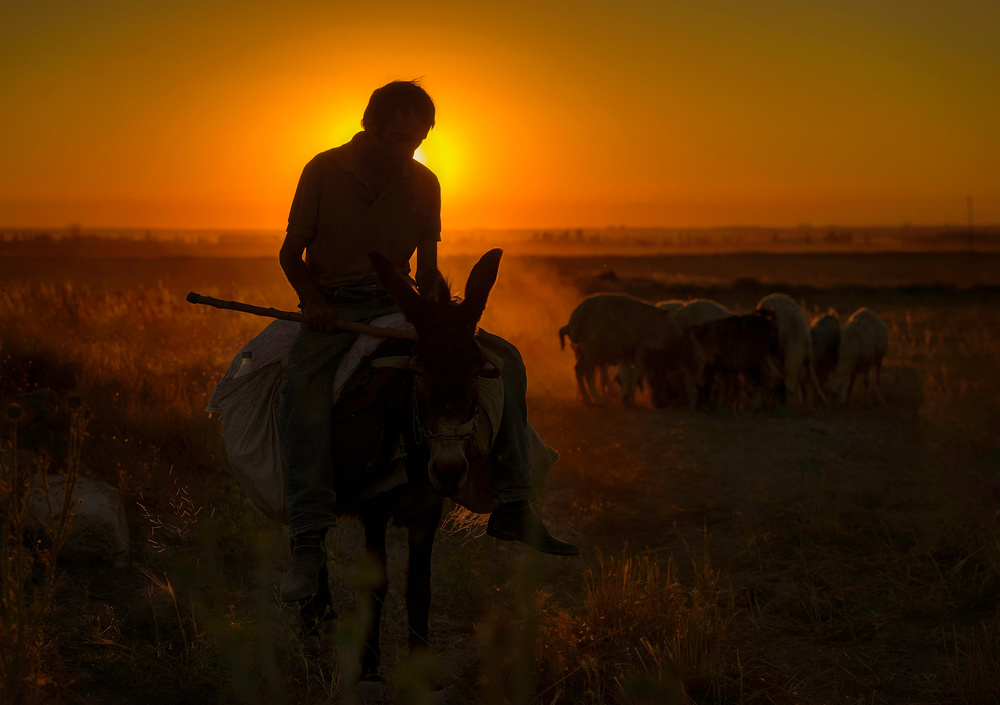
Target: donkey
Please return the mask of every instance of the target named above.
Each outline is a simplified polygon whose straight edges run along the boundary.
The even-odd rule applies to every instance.
[[[363,524],[367,551],[381,568],[380,576],[367,595],[372,620],[362,652],[359,687],[381,693],[379,632],[382,607],[387,593],[386,534],[389,522],[408,528],[409,555],[405,596],[409,627],[409,649],[426,647],[431,593],[430,574],[432,548],[442,512],[442,498],[454,495],[462,488],[471,466],[465,452],[474,432],[478,410],[477,378],[499,376],[499,371],[488,362],[475,339],[477,326],[496,278],[503,250],[495,249],[485,253],[470,273],[463,300],[452,299],[448,284],[438,271],[421,284],[419,293],[378,253],[368,254],[384,287],[416,331],[416,342],[389,341],[380,346],[398,362],[400,351],[409,355],[405,368],[381,367],[373,361],[369,384],[342,398],[335,413],[334,452],[338,469],[337,514],[359,516]],[[334,617],[326,567],[321,570],[319,591],[300,605],[305,632]],[[389,489],[381,489],[402,463],[406,481]],[[383,400],[370,404],[373,395]],[[382,390],[372,395],[373,386]]]

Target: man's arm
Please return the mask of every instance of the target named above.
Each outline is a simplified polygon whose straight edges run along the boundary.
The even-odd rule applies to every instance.
[[[415,279],[420,289],[428,279],[428,277],[434,276],[438,268],[437,259],[437,241],[424,241],[419,244],[417,248],[416,275]]]
[[[423,290],[426,282],[435,279],[438,268],[438,243],[441,238],[441,194],[440,185],[436,177],[431,174],[432,184],[432,189],[429,195],[430,201],[427,221],[424,226],[424,231],[417,247],[416,273],[415,278],[419,289]]]
[[[328,303],[307,269],[302,257],[308,241],[305,237],[287,233],[279,253],[279,262],[289,282],[299,296],[308,327],[316,331],[334,331],[342,318]]]

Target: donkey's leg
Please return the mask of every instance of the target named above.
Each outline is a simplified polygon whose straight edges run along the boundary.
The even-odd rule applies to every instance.
[[[409,549],[406,594],[409,628],[409,646],[411,651],[426,647],[428,636],[428,619],[431,597],[431,557],[435,533],[439,524],[443,505],[439,501],[417,521],[409,527],[408,540]]]
[[[370,610],[370,622],[368,634],[361,658],[361,680],[380,681],[379,672],[381,659],[380,640],[380,626],[382,610],[387,592],[388,582],[387,573],[386,534],[388,519],[383,513],[377,513],[363,513],[362,518],[365,531],[366,548],[369,556],[374,559],[379,571],[377,578],[370,587],[368,598]]]

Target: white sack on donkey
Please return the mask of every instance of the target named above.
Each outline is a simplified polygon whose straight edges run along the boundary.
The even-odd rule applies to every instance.
[[[287,517],[280,437],[279,408],[283,371],[291,344],[301,324],[289,321],[275,320],[240,350],[212,395],[207,410],[219,412],[223,431],[226,451],[235,475],[250,501],[270,519],[284,523]]]

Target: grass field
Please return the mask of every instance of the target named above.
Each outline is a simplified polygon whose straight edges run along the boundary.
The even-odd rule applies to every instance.
[[[1000,454],[1000,255],[895,254],[506,258],[482,325],[518,344],[529,370],[529,420],[560,456],[537,506],[558,535],[581,545],[582,559],[546,558],[484,536],[452,515],[435,549],[430,662],[407,659],[402,598],[404,534],[393,529],[384,643],[388,684],[397,702],[420,702],[431,675],[445,683],[445,703],[991,703],[1000,691],[1000,543],[996,518]],[[41,434],[28,416],[4,415],[3,444],[40,450],[39,462],[120,488],[131,531],[130,565],[116,568],[99,560],[47,564],[38,553],[27,582],[6,570],[0,628],[26,643],[22,659],[2,658],[4,688],[29,702],[112,703],[351,702],[349,663],[341,660],[359,640],[357,596],[366,579],[360,528],[344,521],[332,541],[332,589],[342,616],[319,645],[298,640],[295,612],[275,598],[288,553],[282,530],[251,507],[229,473],[218,421],[203,408],[234,353],[267,321],[184,303],[188,291],[291,309],[296,299],[272,259],[48,260],[0,259],[0,398],[49,387],[63,400],[63,420]],[[888,364],[915,366],[925,384],[920,408],[864,406],[745,412],[584,407],[577,397],[571,351],[560,351],[557,333],[583,295],[600,290],[626,291],[650,300],[707,296],[736,309],[749,309],[767,292],[786,291],[811,315],[835,307],[843,321],[860,305],[876,310],[891,330]],[[16,506],[18,462],[4,454],[4,506]],[[442,257],[442,270],[463,283],[474,257]],[[59,579],[54,598],[38,592],[48,574]],[[34,605],[41,616],[34,633],[22,618]],[[83,403],[75,412],[64,410],[73,396]]]

